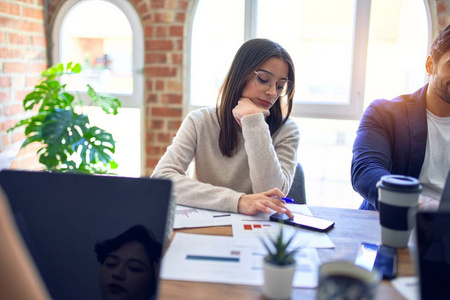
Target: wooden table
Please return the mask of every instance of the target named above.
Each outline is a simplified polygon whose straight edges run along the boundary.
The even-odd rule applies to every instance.
[[[326,207],[309,207],[313,214],[315,216],[335,221],[335,226],[327,233],[335,245],[335,249],[317,249],[322,262],[338,260],[354,261],[358,247],[361,242],[380,244],[381,240],[378,212]],[[159,299],[211,299],[215,300],[226,299],[264,299],[261,286],[252,286],[194,282],[161,280]],[[414,249],[411,247],[398,250],[398,277],[413,276],[416,272],[412,257]],[[178,232],[232,236],[231,226],[223,226],[221,227],[212,227],[174,230]],[[404,299],[397,291],[388,280],[383,280],[378,291],[378,299]],[[315,299],[317,289],[294,288],[292,292],[292,299]]]

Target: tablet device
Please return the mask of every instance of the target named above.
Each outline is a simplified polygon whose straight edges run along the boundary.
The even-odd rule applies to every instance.
[[[320,231],[326,231],[335,225],[333,221],[332,221],[315,217],[298,213],[293,213],[294,217],[293,219],[289,219],[289,217],[285,214],[276,213],[270,216],[271,221],[279,222],[285,224],[303,228]]]

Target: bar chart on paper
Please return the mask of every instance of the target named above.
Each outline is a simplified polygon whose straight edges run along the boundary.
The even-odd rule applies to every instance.
[[[177,205],[175,210],[174,229],[183,228],[208,227],[206,226],[222,226],[231,225],[231,213],[222,212],[200,209],[192,207]]]

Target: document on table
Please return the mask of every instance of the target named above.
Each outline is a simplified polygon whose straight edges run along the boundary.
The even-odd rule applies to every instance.
[[[181,233],[176,233],[162,261],[161,275],[161,279],[219,283],[247,285],[256,285],[258,286],[263,284],[263,258],[266,254],[265,251],[257,247],[242,247],[234,245],[232,237],[204,235]],[[298,252],[295,258],[297,263],[293,283],[293,287],[313,288],[317,287],[318,275],[318,268],[320,264],[320,260],[316,249],[312,248],[304,249]]]
[[[233,213],[214,211],[178,205],[176,207],[173,229],[186,228],[204,227],[215,226],[222,226],[231,225],[231,220]]]
[[[419,280],[417,276],[412,276],[414,277],[399,277],[392,280],[391,281],[392,285],[407,299],[410,300],[416,300],[420,299],[419,292]]]
[[[266,239],[275,237],[279,232],[280,228],[283,228],[284,232],[283,233],[286,240],[292,236],[295,232],[295,237],[291,245],[296,248],[298,247],[305,248],[335,248],[334,244],[325,232],[320,232],[296,227],[288,225],[284,225],[276,222],[270,221],[269,218],[272,213],[264,214],[265,213],[260,213],[254,216],[248,216],[235,214],[232,218],[232,227],[234,243],[237,246],[250,246],[262,244],[261,239]],[[286,205],[291,211],[308,215],[313,215],[306,205],[288,204]]]

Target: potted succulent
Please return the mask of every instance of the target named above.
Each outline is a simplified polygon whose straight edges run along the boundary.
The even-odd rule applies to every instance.
[[[68,76],[82,72],[80,64],[71,62],[66,65],[60,63],[49,68],[40,75],[42,79],[24,99],[23,104],[25,111],[37,111],[34,115],[20,121],[7,131],[11,131],[18,127],[25,126],[25,133],[27,137],[22,147],[35,142],[43,146],[36,152],[39,156],[39,162],[43,164],[48,171],[66,171],[88,173],[110,173],[112,169],[118,168],[111,155],[115,152],[115,142],[111,134],[96,126],[91,125],[88,116],[83,113],[83,103],[81,99],[66,91],[66,84],[61,84],[59,80],[60,76]],[[116,98],[98,94],[91,86],[87,85],[87,93],[93,103],[100,106],[105,113],[116,115],[122,103]]]
[[[288,249],[295,236],[295,233],[286,241],[283,235],[283,227],[281,226],[279,234],[273,238],[269,238],[270,242],[262,241],[262,242],[268,253],[264,258],[263,263],[264,278],[263,293],[268,299],[289,299],[291,295],[293,277],[295,273],[296,263],[294,256],[299,249],[300,248]]]

